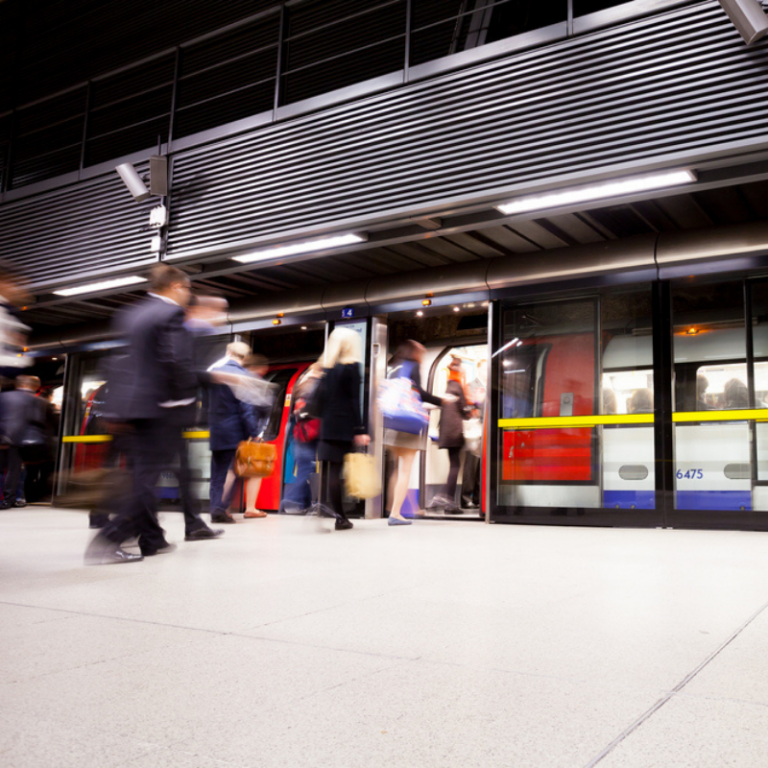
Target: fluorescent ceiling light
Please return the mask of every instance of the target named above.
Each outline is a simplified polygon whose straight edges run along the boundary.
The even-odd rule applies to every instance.
[[[129,276],[125,277],[93,283],[52,291],[56,295],[68,297],[82,294],[94,292],[146,282],[146,278],[137,276]]]
[[[650,175],[634,177],[535,195],[521,197],[496,207],[499,211],[507,215],[570,205],[576,203],[618,197],[636,193],[694,182],[698,178],[692,170],[677,170]]]
[[[236,261],[247,263],[318,251],[367,241],[367,235],[350,233],[342,235],[334,236],[277,246],[268,247],[238,256],[231,257]]]

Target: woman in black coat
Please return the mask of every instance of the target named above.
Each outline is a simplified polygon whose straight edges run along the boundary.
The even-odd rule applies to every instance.
[[[453,358],[449,366],[449,380],[446,387],[446,394],[453,396],[454,400],[447,400],[442,404],[439,428],[438,448],[448,450],[450,467],[445,489],[443,496],[435,497],[434,502],[438,505],[444,505],[447,513],[454,514],[461,513],[455,502],[456,488],[461,458],[460,454],[464,444],[463,424],[470,411],[461,382],[461,361],[457,358]]]
[[[328,502],[336,519],[335,530],[345,530],[354,527],[344,513],[342,503],[343,497],[341,475],[345,454],[352,452],[355,446],[364,446],[370,443],[362,418],[360,400],[361,379],[360,366],[362,359],[360,335],[349,328],[339,327],[330,334],[326,351],[324,374],[319,393],[320,439],[317,452],[317,459],[326,463],[328,474]]]

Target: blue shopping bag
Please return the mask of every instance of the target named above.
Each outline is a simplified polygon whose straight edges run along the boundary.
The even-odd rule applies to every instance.
[[[408,362],[393,370],[388,378],[381,382],[378,395],[378,404],[383,417],[384,428],[417,435],[421,434],[426,431],[429,421],[429,415],[418,393],[412,385],[410,377],[413,363]]]

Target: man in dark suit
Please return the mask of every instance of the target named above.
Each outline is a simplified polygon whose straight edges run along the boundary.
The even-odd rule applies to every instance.
[[[184,327],[184,309],[190,298],[190,284],[185,272],[163,263],[152,270],[148,295],[116,319],[117,334],[126,340],[125,354],[116,360],[112,369],[109,388],[111,403],[109,409],[121,433],[126,436],[129,445],[128,454],[132,477],[133,493],[116,515],[97,535],[86,550],[86,564],[100,564],[130,562],[174,549],[167,541],[157,519],[155,489],[168,447],[178,429],[172,422],[173,409],[190,405],[195,402],[199,378],[193,367],[188,333]],[[142,555],[127,553],[121,547],[122,542],[137,535]]]
[[[5,509],[12,507],[16,500],[23,462],[37,463],[49,460],[52,453],[53,426],[47,400],[35,396],[40,387],[40,379],[35,376],[19,375],[15,381],[15,390],[0,394],[0,433],[4,447],[3,451],[7,465],[7,473],[3,490],[4,496],[1,507]]]
[[[229,500],[224,491],[227,473],[234,459],[237,447],[240,442],[258,436],[260,429],[258,415],[253,405],[237,399],[229,388],[224,386],[214,386],[209,389],[209,419],[211,458],[210,500],[211,520],[216,523],[235,523],[234,519],[227,511]],[[248,375],[243,363],[250,350],[249,346],[243,342],[232,342],[227,347],[227,353],[224,359],[212,365],[208,371],[236,375]]]

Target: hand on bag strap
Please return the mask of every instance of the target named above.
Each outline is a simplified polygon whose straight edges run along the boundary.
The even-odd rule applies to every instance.
[[[370,435],[366,434],[359,435],[354,435],[353,441],[355,448],[360,448],[365,449],[370,444],[371,440]],[[362,451],[365,452],[365,450]]]

